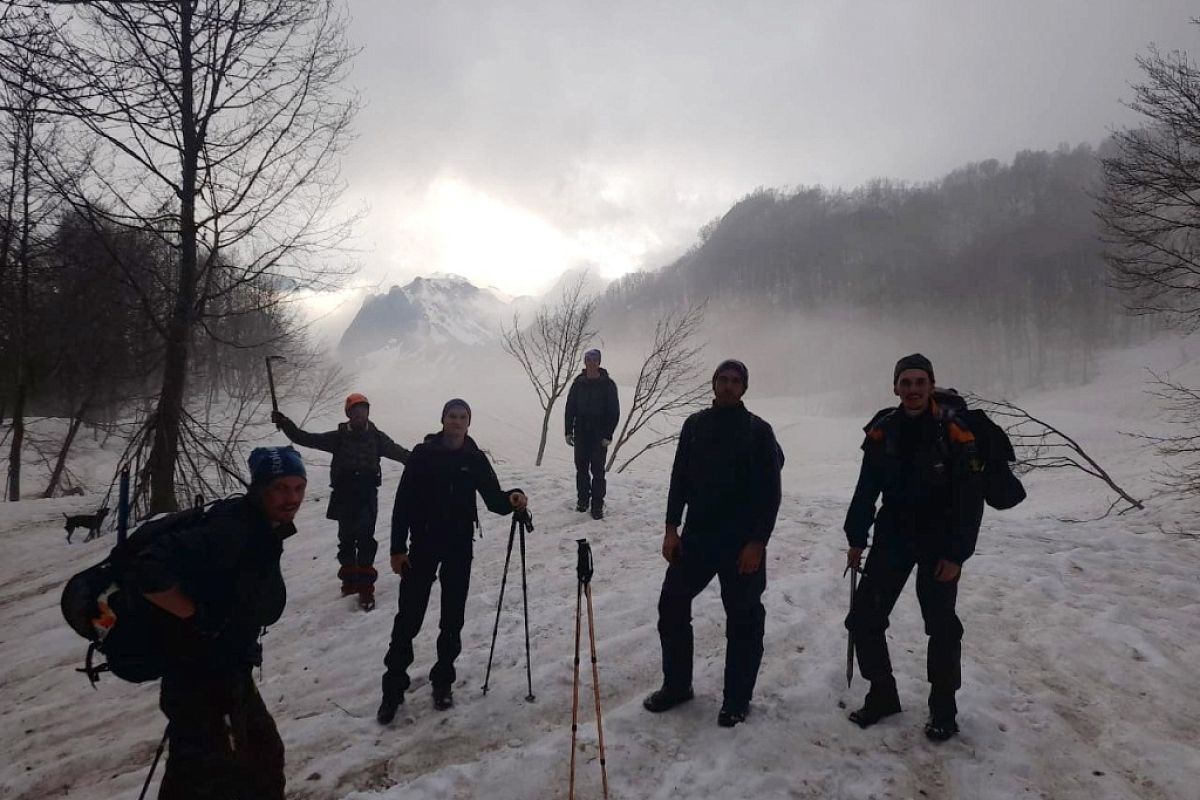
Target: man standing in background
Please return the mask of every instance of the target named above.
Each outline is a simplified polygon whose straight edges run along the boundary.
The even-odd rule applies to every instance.
[[[323,433],[305,432],[281,412],[272,412],[272,420],[291,442],[331,453],[330,476],[331,491],[326,517],[338,522],[338,577],[342,582],[342,596],[358,593],[360,607],[368,611],[374,608],[374,586],[378,575],[374,565],[377,549],[375,534],[378,501],[377,496],[381,478],[380,458],[387,458],[406,464],[410,452],[396,443],[369,421],[370,403],[365,395],[353,392],[345,399],[344,410],[349,422],[339,424],[336,430]]]
[[[620,417],[620,409],[617,387],[604,368],[600,368],[601,354],[598,349],[590,349],[584,355],[584,370],[574,379],[568,394],[565,410],[565,436],[567,444],[574,449],[576,472],[577,502],[576,510],[580,512],[590,511],[594,519],[602,519],[606,492],[605,465],[607,452]]]

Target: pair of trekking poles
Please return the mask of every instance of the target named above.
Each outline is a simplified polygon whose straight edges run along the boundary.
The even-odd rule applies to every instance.
[[[569,800],[574,798],[579,703],[581,624],[583,599],[586,598],[595,708],[602,779],[603,797],[608,798],[608,789],[605,746],[603,736],[594,617],[591,588],[594,567],[590,546],[585,538],[577,541],[577,597],[575,621],[574,674],[573,681]],[[525,700],[532,703],[535,699],[532,687],[528,616],[525,533],[533,531],[532,518],[526,510],[514,514],[507,546],[505,562],[484,683],[482,690],[485,695],[488,691],[500,616],[514,542],[519,535],[519,551],[521,559],[522,585],[528,693]]]

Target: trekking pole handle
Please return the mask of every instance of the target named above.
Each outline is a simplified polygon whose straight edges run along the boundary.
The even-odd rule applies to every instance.
[[[585,585],[590,583],[592,577],[594,572],[594,564],[589,543],[586,539],[577,539],[577,576],[580,583]]]
[[[527,508],[514,511],[514,517],[516,521],[525,532],[533,532],[534,530],[532,515]]]

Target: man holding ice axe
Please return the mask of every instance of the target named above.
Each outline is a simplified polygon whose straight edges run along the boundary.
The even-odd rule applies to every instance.
[[[275,406],[271,416],[272,422],[295,444],[331,453],[330,478],[331,492],[326,517],[338,521],[338,576],[342,583],[342,596],[358,593],[360,607],[368,611],[374,609],[374,587],[377,575],[374,563],[378,545],[375,536],[378,488],[381,482],[380,458],[387,458],[406,464],[410,453],[369,422],[370,405],[366,395],[352,392],[345,400],[344,408],[348,421],[340,424],[335,430],[322,433],[312,433],[302,430]]]

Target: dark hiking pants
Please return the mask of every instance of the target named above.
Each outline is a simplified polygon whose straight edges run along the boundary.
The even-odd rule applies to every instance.
[[[164,676],[161,682],[160,705],[169,722],[169,745],[164,775],[158,796],[161,800],[282,800],[284,796],[284,747],[275,725],[258,692],[248,669],[234,673],[196,673]]]
[[[576,437],[574,448],[574,457],[576,472],[577,497],[579,504],[602,508],[606,493],[605,464],[607,449],[598,435],[586,434]]]
[[[756,573],[745,575],[737,574],[737,552],[718,554],[688,548],[685,541],[682,556],[668,567],[661,590],[658,606],[659,617],[658,626],[663,657],[663,687],[669,693],[684,692],[692,687],[693,653],[692,601],[716,576],[719,580],[722,601],[726,614],[726,645],[724,679],[724,700],[726,704],[744,708],[750,703],[762,659],[765,613],[761,600],[766,584],[766,559]]]
[[[377,491],[357,494],[352,502],[341,502],[338,511],[338,546],[337,557],[340,565],[339,576],[348,583],[363,583],[374,584],[376,576],[374,566],[378,545],[375,537],[378,503]]]
[[[454,662],[462,650],[461,632],[465,619],[465,608],[469,587],[472,555],[470,551],[449,553],[440,556],[414,549],[410,554],[411,568],[401,579],[397,614],[394,620],[389,648],[385,657],[386,670],[382,681],[383,695],[393,697],[408,690],[411,682],[407,670],[414,660],[413,641],[421,629],[435,578],[441,582],[441,614],[437,644],[437,660],[429,674],[430,683],[435,687],[450,687],[456,679]]]
[[[927,653],[927,678],[931,686],[930,707],[935,713],[952,715],[956,712],[954,695],[961,685],[961,642],[963,627],[955,611],[958,581],[942,582],[934,578],[936,562],[903,558],[884,550],[872,550],[845,623],[853,637],[861,673],[869,681],[894,682],[885,633],[889,625],[890,614],[914,566],[917,570],[916,591],[929,641]]]

